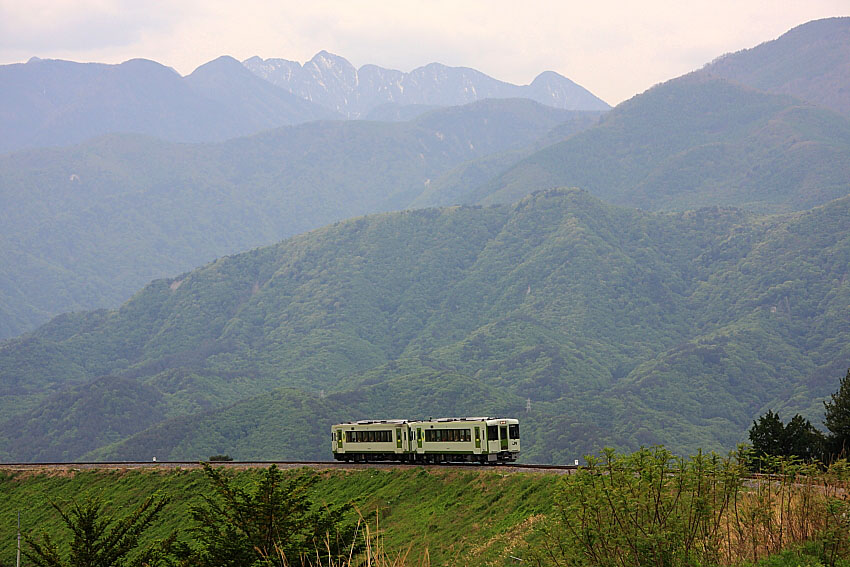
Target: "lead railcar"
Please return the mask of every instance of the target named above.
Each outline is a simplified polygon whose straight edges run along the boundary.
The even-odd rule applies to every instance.
[[[408,420],[365,420],[336,424],[331,427],[333,453],[336,460],[349,462],[388,461],[426,463],[457,462],[503,463],[515,461],[520,451],[519,421],[515,418],[464,417],[422,421]]]

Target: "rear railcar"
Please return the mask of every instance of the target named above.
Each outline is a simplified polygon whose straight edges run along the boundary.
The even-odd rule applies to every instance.
[[[335,459],[348,462],[389,461],[406,461],[410,457],[409,444],[409,430],[407,420],[363,420],[333,425],[331,429],[332,437],[332,450]]]

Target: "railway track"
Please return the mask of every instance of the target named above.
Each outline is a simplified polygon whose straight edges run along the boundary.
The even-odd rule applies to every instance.
[[[535,471],[553,474],[569,474],[580,467],[573,465],[555,465],[510,463],[487,465],[472,463],[428,464],[412,464],[392,462],[374,463],[346,463],[335,461],[212,461],[212,465],[235,469],[250,468],[265,468],[273,464],[281,468],[343,469],[351,470],[364,469],[384,469],[421,467],[429,469],[461,468],[475,470],[493,470],[521,472]],[[131,469],[160,470],[201,468],[201,461],[113,461],[111,462],[49,462],[27,463],[0,463],[0,470],[13,471],[39,471],[62,470],[66,471],[87,470],[127,470]]]

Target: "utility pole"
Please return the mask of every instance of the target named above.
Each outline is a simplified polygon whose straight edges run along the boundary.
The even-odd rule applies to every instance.
[[[20,567],[21,540],[20,523],[20,511],[17,511],[17,552],[16,567]]]

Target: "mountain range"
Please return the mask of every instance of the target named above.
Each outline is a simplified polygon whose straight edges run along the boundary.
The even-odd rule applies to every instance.
[[[604,111],[610,109],[609,105],[582,87],[555,72],[547,71],[540,74],[528,85],[520,86],[497,80],[471,68],[449,67],[435,62],[407,73],[366,64],[358,69],[343,57],[322,50],[302,66],[297,62],[277,58],[265,59],[255,56],[242,63],[254,73],[289,92],[333,110],[349,118],[368,117],[373,110],[386,104],[404,107],[413,105],[456,106],[487,98],[527,98],[548,106],[572,110]]]
[[[185,78],[163,67],[192,97],[203,91],[209,104],[241,110],[240,124],[279,111],[295,99],[338,116],[381,115],[388,121],[311,121],[217,143],[176,143],[139,135],[113,134],[69,147],[18,151],[0,158],[0,260],[0,333],[12,336],[64,310],[116,305],[144,282],[155,279],[118,308],[66,313],[0,347],[0,459],[195,458],[226,452],[241,458],[324,458],[327,427],[333,420],[380,417],[507,413],[522,417],[526,460],[569,462],[606,444],[625,449],[663,442],[678,452],[735,447],[756,415],[769,409],[801,413],[817,423],[826,397],[847,368],[850,244],[850,121],[841,102],[850,82],[843,56],[850,17],[808,23],[769,43],[720,58],[693,73],[661,84],[609,111],[566,111],[519,99],[487,100],[449,109],[432,100],[379,99],[350,89],[352,65],[322,52],[323,61],[291,68],[292,91],[257,76],[231,58],[218,59]],[[461,73],[446,83],[455,94],[465,89]],[[311,80],[325,84],[326,90],[304,90]]]
[[[681,213],[649,213],[607,205],[579,189],[538,192],[511,206],[432,209],[369,216],[345,221],[266,247],[219,260],[193,272],[152,282],[119,309],[62,315],[33,333],[0,345],[1,414],[14,416],[0,423],[0,455],[10,460],[196,458],[223,452],[239,458],[315,458],[326,456],[327,426],[336,419],[481,413],[524,417],[524,452],[529,460],[566,463],[604,444],[625,448],[662,442],[678,452],[731,449],[742,439],[754,416],[768,408],[799,412],[814,420],[823,412],[818,400],[833,391],[850,351],[846,314],[850,299],[850,196],[805,213],[764,217],[718,206]]]
[[[26,63],[0,66],[0,154],[24,148],[71,145],[108,133],[139,133],[175,142],[214,142],[284,126],[313,121],[361,117],[380,120],[395,114],[409,120],[435,107],[462,105],[487,98],[530,98],[552,107],[573,110],[607,111],[610,107],[586,90],[554,72],[543,72],[532,85],[521,87],[500,81],[472,69],[429,65],[408,74],[367,65],[359,73],[372,82],[358,83],[358,73],[345,59],[322,52],[302,67],[289,61],[287,68],[300,69],[284,84],[280,58],[260,63],[256,57],[242,64],[226,55],[202,65],[185,77],[158,63],[140,58],[114,65],[33,58]],[[344,82],[350,70],[355,84]]]
[[[215,144],[178,144],[132,135],[111,135],[68,148],[36,149],[0,157],[0,218],[5,230],[0,242],[0,337],[14,336],[64,311],[119,305],[147,281],[198,266],[218,257],[272,242],[351,216],[403,208],[435,179],[458,164],[481,156],[534,144],[554,128],[577,120],[581,128],[593,123],[588,113],[564,111],[521,99],[488,100],[461,107],[436,110],[410,122],[323,121],[300,124]]]
[[[29,147],[70,145],[107,133],[140,133],[172,141],[193,142],[223,140],[287,124],[339,117],[335,113],[275,87],[259,79],[231,58],[221,58],[202,66],[189,76],[182,77],[172,69],[150,60],[134,59],[117,65],[34,59],[26,63],[0,66],[0,154]]]

